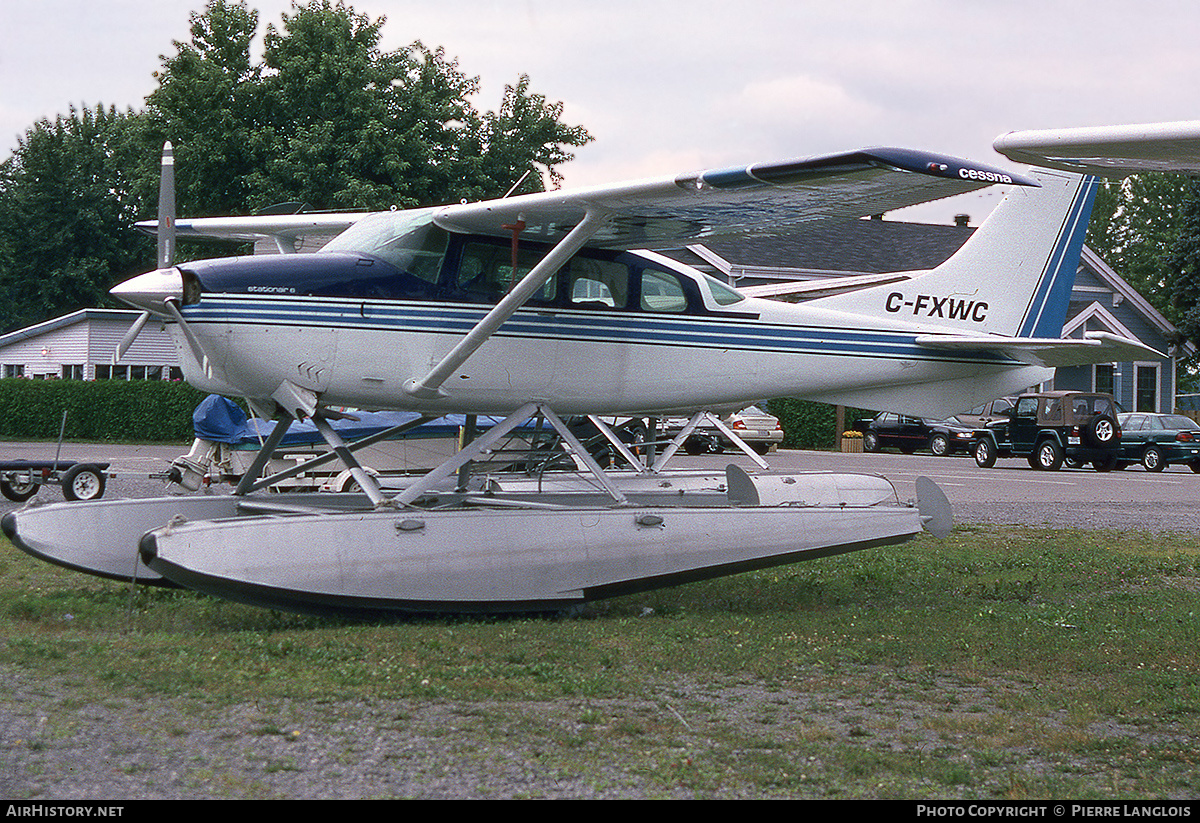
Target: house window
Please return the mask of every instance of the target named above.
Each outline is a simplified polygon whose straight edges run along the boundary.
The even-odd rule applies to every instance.
[[[5,364],[3,367],[3,376],[6,378],[19,378],[24,377],[24,364]]]
[[[1135,369],[1135,393],[1134,402],[1136,411],[1158,412],[1158,364],[1136,364]]]
[[[171,379],[181,379],[181,372],[175,367],[136,365],[125,365],[95,364],[95,379],[100,380],[112,379],[121,380],[162,380],[169,367]],[[81,370],[83,367],[73,367]],[[176,377],[177,372],[180,376]]]
[[[1098,364],[1094,366],[1094,391],[1100,393],[1104,393],[1116,396],[1115,366],[1112,364]]]

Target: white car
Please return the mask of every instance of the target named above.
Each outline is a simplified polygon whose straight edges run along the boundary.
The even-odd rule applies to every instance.
[[[767,454],[773,446],[777,448],[785,436],[777,418],[756,406],[750,406],[721,418],[722,422],[732,430],[759,454]],[[686,453],[693,455],[720,452],[734,447],[731,441],[714,425],[701,423],[685,442],[683,448]],[[664,421],[664,437],[675,437],[687,422],[687,418],[672,418]]]

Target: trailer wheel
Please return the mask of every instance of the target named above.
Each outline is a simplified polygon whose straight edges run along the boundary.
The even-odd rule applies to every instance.
[[[37,493],[40,485],[31,481],[23,482],[20,481],[12,482],[0,478],[0,493],[6,498],[11,501],[18,502],[23,502],[27,500]]]
[[[84,464],[74,466],[66,472],[62,480],[62,487],[64,498],[71,501],[89,500],[98,499],[103,495],[105,488],[105,478],[104,473],[93,466]]]

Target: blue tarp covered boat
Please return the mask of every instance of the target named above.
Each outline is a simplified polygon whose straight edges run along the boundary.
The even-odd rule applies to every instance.
[[[209,395],[194,409],[193,425],[196,438],[239,448],[257,449],[273,430],[277,422],[248,417],[241,407],[227,398],[217,395]],[[366,412],[356,411],[351,414],[358,419],[331,420],[331,425],[346,440],[357,440],[418,419],[422,416],[413,412]],[[406,438],[455,437],[466,422],[466,415],[446,415],[400,435]],[[310,421],[292,422],[280,446],[318,445],[324,442],[315,426]],[[489,428],[499,422],[498,418],[480,416],[476,425],[481,429]]]

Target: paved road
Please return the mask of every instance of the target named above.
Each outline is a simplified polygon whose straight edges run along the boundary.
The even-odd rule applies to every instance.
[[[856,471],[881,474],[892,482],[902,500],[915,497],[915,478],[925,475],[939,484],[953,505],[956,522],[991,522],[1078,528],[1148,529],[1154,531],[1180,531],[1200,533],[1200,476],[1187,467],[1173,466],[1160,473],[1145,472],[1139,466],[1101,474],[1089,469],[1065,469],[1052,473],[1032,470],[1024,458],[1001,459],[993,469],[980,469],[969,456],[936,458],[930,455],[874,454],[845,454],[830,452],[782,451],[768,457],[773,469]],[[719,461],[721,455],[702,458]]]
[[[1101,474],[1089,469],[1040,472],[1030,469],[1024,459],[1001,459],[994,469],[979,469],[969,457],[936,458],[928,455],[864,454],[788,450],[774,453],[767,458],[773,469],[788,471],[841,471],[879,474],[892,481],[901,500],[915,497],[915,478],[925,475],[939,484],[951,501],[957,522],[990,522],[1082,528],[1148,529],[1154,531],[1183,531],[1200,533],[1200,476],[1183,467],[1172,467],[1161,473],[1148,473],[1137,467]],[[69,443],[62,446],[62,459],[86,462],[109,462],[116,477],[110,481],[105,498],[158,496],[164,493],[164,484],[147,476],[166,467],[171,459],[187,451],[188,445],[125,445]],[[0,459],[54,459],[55,443],[0,442]],[[696,457],[676,456],[673,467],[721,467],[732,462],[748,467],[753,465],[747,457],[728,453]],[[59,490],[50,487],[42,493],[48,501],[62,499]],[[0,513],[18,507],[0,499]]]

